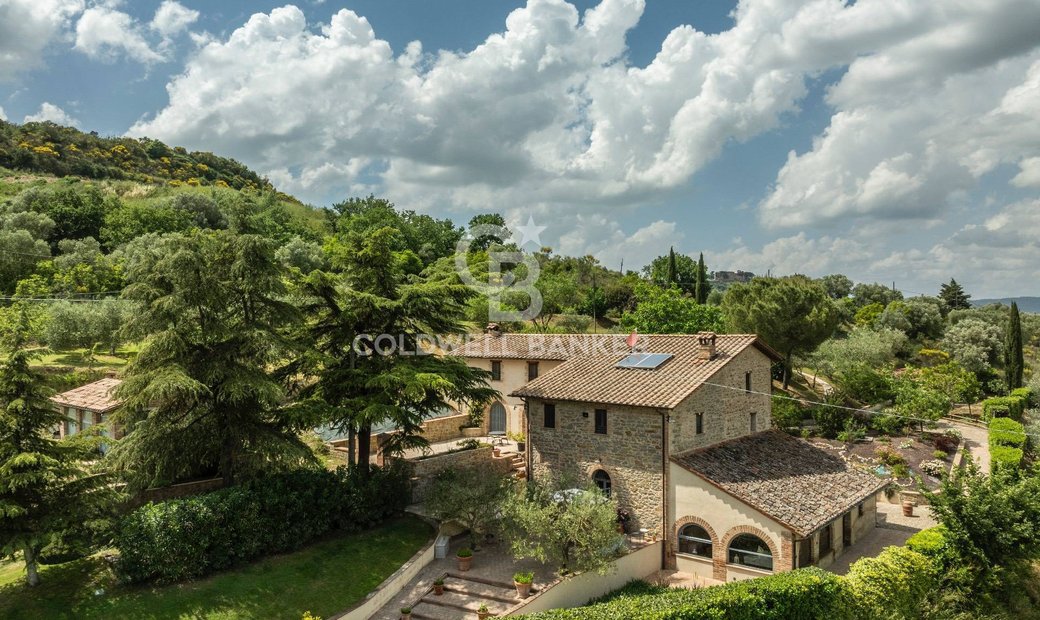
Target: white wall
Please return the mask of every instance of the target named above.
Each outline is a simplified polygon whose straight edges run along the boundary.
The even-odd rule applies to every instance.
[[[502,369],[501,379],[497,381],[493,380],[489,381],[489,385],[501,393],[500,401],[505,405],[507,416],[507,430],[514,433],[523,431],[523,402],[520,398],[508,396],[515,390],[528,383],[528,360],[506,359],[500,360]],[[466,358],[467,364],[472,367],[490,371],[492,359]],[[555,360],[529,360],[539,362],[539,377],[563,362]],[[487,423],[490,407],[485,412],[485,421]]]

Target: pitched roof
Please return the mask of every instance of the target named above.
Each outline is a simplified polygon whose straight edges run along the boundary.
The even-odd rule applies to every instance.
[[[112,393],[116,387],[120,385],[122,380],[114,378],[105,378],[51,397],[51,401],[61,406],[72,407],[100,413],[105,413],[114,409],[120,405],[121,401],[115,399]]]
[[[451,350],[451,354],[466,357],[496,359],[553,360],[566,360],[576,355],[589,354],[600,352],[627,351],[626,334],[550,334],[506,333],[497,335],[484,334],[468,340],[459,346]]]
[[[709,360],[700,358],[700,345],[697,335],[642,335],[637,347],[640,352],[672,354],[671,358],[653,370],[617,367],[617,363],[629,354],[628,348],[606,354],[577,355],[514,391],[511,395],[549,400],[561,400],[672,409],[676,406],[747,347],[754,345],[770,357],[779,356],[752,334],[721,334],[716,337],[716,356]]]
[[[729,494],[788,527],[800,536],[807,536],[833,520],[886,485],[888,480],[851,467],[840,457],[778,430],[767,430],[720,443],[673,457],[673,461]]]

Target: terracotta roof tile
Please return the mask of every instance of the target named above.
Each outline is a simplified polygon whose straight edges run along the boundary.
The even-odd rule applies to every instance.
[[[801,536],[808,536],[885,486],[888,480],[851,467],[840,457],[778,430],[768,430],[734,439],[673,457],[673,461],[735,497],[785,525]]]
[[[748,346],[755,345],[772,357],[778,356],[751,334],[721,334],[716,337],[716,357],[710,360],[699,357],[700,346],[697,335],[642,335],[636,349],[643,352],[672,354],[672,357],[655,369],[618,368],[616,364],[628,354],[627,348],[612,354],[579,355],[570,358],[562,364],[516,390],[511,395],[549,400],[560,400],[636,406],[671,409],[675,407]]]
[[[623,351],[629,349],[625,343],[626,334],[544,334],[506,333],[498,335],[482,335],[468,340],[461,345],[451,350],[451,354],[465,357],[495,359],[566,360],[576,355]]]
[[[112,394],[113,390],[121,384],[121,379],[105,378],[70,390],[52,397],[51,401],[61,406],[72,407],[100,413],[105,413],[119,406],[121,402],[114,398]]]

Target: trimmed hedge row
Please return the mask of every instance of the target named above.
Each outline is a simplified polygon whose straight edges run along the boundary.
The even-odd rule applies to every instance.
[[[863,620],[893,617],[918,617],[917,608],[928,592],[937,586],[939,565],[924,554],[902,547],[887,547],[876,558],[865,558],[853,563],[847,578],[815,568],[807,568],[703,589],[687,590],[663,589],[636,582],[598,602],[580,608],[555,610],[524,616],[532,620],[602,620],[622,619],[645,620],[778,620],[794,619]]]
[[[1032,395],[1031,389],[1026,387],[1013,390],[1009,396],[1003,397],[993,397],[982,401],[983,418],[987,420],[999,417],[1006,417],[1020,420],[1025,410],[1029,406]]]
[[[341,467],[334,472],[322,470],[305,470],[275,475],[200,496],[148,504],[123,517],[116,530],[115,545],[121,553],[116,568],[124,581],[168,583],[195,578],[266,555],[295,549],[332,530],[358,531],[374,526],[403,509],[409,496],[408,479],[401,469],[374,469],[367,481]]]
[[[997,445],[990,448],[990,467],[991,473],[1003,469],[1019,469],[1025,452],[1020,448],[1016,448]]]
[[[988,424],[991,465],[990,470],[994,472],[1001,468],[1009,468],[1016,469],[1020,466],[1023,456],[1026,439],[1024,424],[1008,418],[992,418]]]

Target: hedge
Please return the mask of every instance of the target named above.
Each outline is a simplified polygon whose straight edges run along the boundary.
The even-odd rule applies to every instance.
[[[911,550],[926,556],[934,558],[940,556],[946,547],[946,531],[943,525],[938,525],[933,527],[920,531],[912,535],[906,542],[906,547]]]
[[[1024,448],[1026,443],[1025,429],[1023,424],[1014,420],[1007,418],[992,418],[988,424],[989,434],[989,444],[991,448],[995,446],[1005,446],[1015,448]]]
[[[1010,395],[1005,397],[993,397],[982,401],[983,418],[989,420],[996,417],[1008,417],[1020,420],[1025,410],[1030,404],[1032,393],[1029,388],[1019,388],[1012,391]]]
[[[358,531],[374,526],[404,508],[409,497],[408,480],[401,469],[374,469],[367,481],[341,467],[334,472],[322,470],[305,470],[270,476],[241,485],[194,497],[147,504],[127,515],[118,524],[114,542],[120,553],[116,569],[125,582],[153,581],[167,583],[196,578],[261,556],[295,549],[332,530]]]
[[[991,473],[1003,469],[1017,469],[1020,465],[1024,454],[1022,449],[1005,446],[997,445],[990,448],[990,465]]]
[[[858,618],[914,618],[920,615],[918,611],[921,602],[938,584],[938,564],[921,553],[905,547],[885,547],[878,556],[863,558],[852,564],[845,580],[854,615]]]

